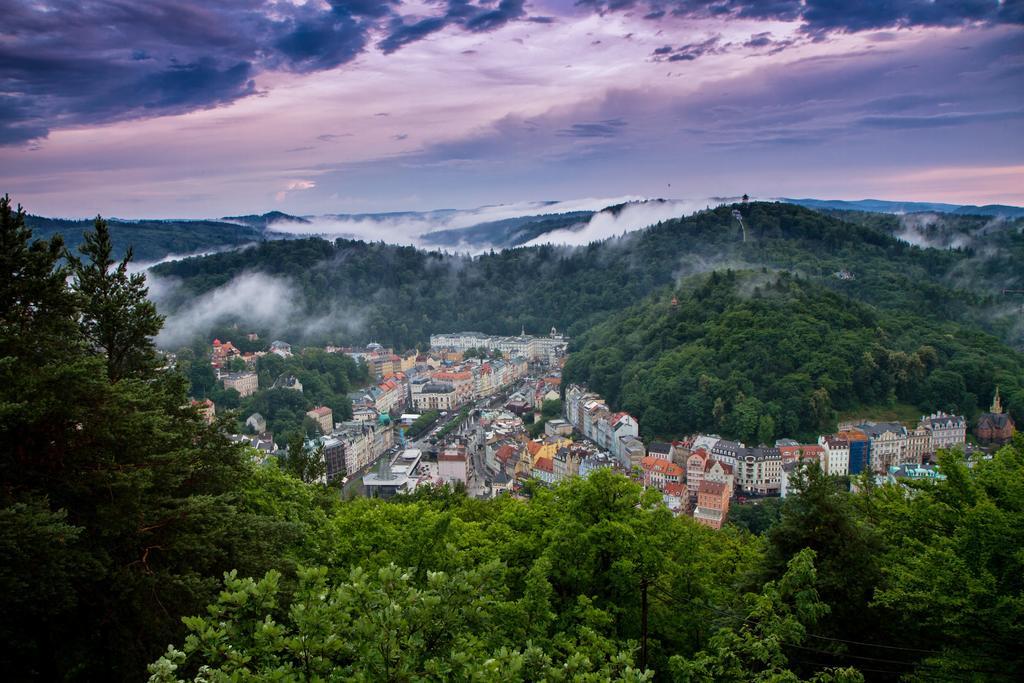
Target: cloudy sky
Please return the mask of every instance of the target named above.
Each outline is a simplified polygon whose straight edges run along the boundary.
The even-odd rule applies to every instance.
[[[891,199],[1024,204],[1024,0],[577,0],[216,0],[0,0],[4,18],[0,31],[0,187],[34,213],[65,216],[204,217],[278,210],[299,214],[425,209],[556,199],[635,196],[685,198],[737,195]]]

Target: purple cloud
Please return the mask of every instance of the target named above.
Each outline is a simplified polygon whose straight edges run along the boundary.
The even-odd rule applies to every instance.
[[[299,5],[271,0],[149,0],[145,2],[54,0],[43,5],[32,0],[9,0],[0,32],[0,83],[4,106],[0,119],[0,144],[20,143],[46,136],[51,128],[89,125],[183,113],[223,105],[257,93],[256,77],[270,71],[306,73],[332,69],[350,62],[367,49],[372,34],[386,32],[378,47],[387,54],[446,27],[455,26],[471,32],[488,32],[526,16],[522,0],[447,0],[441,16],[408,21],[396,1],[344,0]]]
[[[557,135],[564,137],[589,138],[611,138],[619,136],[627,124],[622,118],[615,118],[598,122],[582,123],[574,123],[567,128],[564,128],[557,131]]]
[[[886,2],[838,2],[834,0],[577,0],[577,4],[601,13],[646,9],[645,19],[660,20],[667,16],[690,19],[713,18],[736,18],[783,21],[800,21],[807,33],[852,32],[890,28],[1011,24],[1024,24],[1024,7],[1018,2],[998,2],[994,0],[967,0],[944,2],[929,0],[890,0]]]
[[[732,43],[721,43],[721,36],[715,35],[701,42],[686,44],[674,49],[670,46],[666,46],[656,49],[653,53],[655,60],[672,62],[687,61],[692,61],[706,55],[723,53],[731,47]]]

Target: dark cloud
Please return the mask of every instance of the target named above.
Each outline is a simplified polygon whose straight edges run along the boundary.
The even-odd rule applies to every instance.
[[[526,18],[523,0],[500,0],[496,6],[486,0],[479,0],[475,3],[468,0],[446,0],[443,14],[419,19],[410,22],[399,16],[395,16],[390,23],[387,36],[378,43],[378,47],[385,53],[392,53],[408,43],[416,41],[450,26],[459,26],[471,32],[484,32],[497,29],[512,21]]]
[[[496,8],[489,10],[483,10],[478,7],[474,7],[467,2],[463,3],[470,8],[464,21],[465,27],[472,31],[489,31],[499,28],[508,22],[525,17],[524,0],[501,0]]]
[[[350,61],[365,48],[367,26],[350,15],[335,12],[317,13],[307,19],[288,22],[288,29],[274,44],[285,60],[288,67],[294,71],[307,72],[329,69]]]
[[[343,138],[353,137],[353,133],[343,133],[341,134],[322,134],[317,136],[317,140],[328,142],[333,142]]]
[[[752,34],[748,40],[742,43],[742,47],[751,50],[759,51],[758,54],[774,55],[796,44],[796,40],[791,39],[775,40],[771,32],[763,32]]]
[[[128,119],[177,114],[226,104],[258,92],[256,78],[265,71],[315,72],[347,64],[368,48],[371,35],[385,34],[379,48],[388,53],[452,24],[470,32],[486,32],[526,17],[522,0],[445,0],[441,16],[411,19],[402,16],[399,0],[333,0],[300,4],[277,0],[99,0],[88,2],[77,0],[6,0],[0,34],[0,92],[3,96],[0,118],[0,145],[21,143],[46,136],[51,128],[102,124]]]
[[[612,138],[621,134],[626,126],[626,121],[620,118],[609,119],[598,122],[584,123],[574,123],[568,128],[561,129],[557,131],[557,135],[561,137],[590,138]]]
[[[395,18],[392,22],[387,37],[378,43],[378,47],[386,54],[393,53],[405,45],[419,40],[446,27],[449,23],[442,17],[431,17],[407,24],[400,18]]]
[[[721,44],[721,36],[713,36],[704,41],[696,43],[687,44],[674,49],[669,46],[665,46],[655,50],[653,54],[656,61],[678,62],[683,61],[692,61],[709,54],[720,54],[728,49],[732,43]]]
[[[410,136],[406,133],[400,133],[391,136],[393,140],[397,141],[401,141],[405,140]]]
[[[772,33],[770,32],[764,32],[751,35],[750,39],[744,43],[744,47],[751,48],[756,48],[765,47],[773,44]]]
[[[1018,0],[890,0],[884,2],[833,0],[577,0],[577,4],[601,13],[640,9],[646,10],[645,19],[657,20],[667,15],[686,18],[729,17],[764,20],[800,21],[807,33],[851,32],[920,26],[937,26],[950,27],[977,24],[1024,24],[1024,4]]]
[[[1024,120],[1024,91],[1009,89],[1004,67],[1009,56],[1022,54],[1024,39],[1019,32],[986,30],[970,34],[976,48],[966,55],[955,48],[964,38],[952,35],[920,45],[909,51],[868,51],[853,59],[802,59],[784,64],[771,64],[737,80],[716,82],[672,111],[686,126],[685,133],[702,144],[714,147],[795,149],[824,144],[827,150],[844,149],[843,158],[885,153],[872,145],[905,145],[916,154],[943,154],[960,143],[963,155],[969,155],[979,136],[998,137]],[[943,141],[937,144],[932,129],[943,129]],[[1015,148],[1013,138],[1006,140],[1002,153]]]

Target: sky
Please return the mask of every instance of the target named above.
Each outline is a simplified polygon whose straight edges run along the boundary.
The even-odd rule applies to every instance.
[[[661,197],[685,200],[720,196],[858,198],[1024,205],[1024,0],[578,0],[383,0],[0,0],[0,190],[39,215],[192,218],[282,211],[298,215],[418,210],[610,197]]]

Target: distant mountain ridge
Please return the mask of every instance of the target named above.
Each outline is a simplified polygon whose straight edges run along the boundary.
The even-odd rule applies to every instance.
[[[267,235],[263,228],[222,220],[156,220],[152,219],[130,220],[112,218],[107,220],[115,252],[119,256],[132,246],[135,262],[142,263],[161,261],[173,255],[187,255],[234,248],[266,239]],[[31,228],[35,238],[47,238],[61,233],[67,246],[74,252],[82,242],[82,235],[93,228],[94,219],[70,219],[52,218],[30,215],[26,217],[26,225]]]
[[[424,245],[459,248],[505,248],[523,245],[542,235],[555,230],[568,229],[585,224],[596,213],[589,211],[578,211],[552,215],[525,216],[481,223],[470,227],[432,231],[419,236]]]
[[[572,210],[556,213],[544,213],[545,207],[556,208],[556,201],[535,202],[524,208],[524,214],[498,219],[487,219],[506,207],[492,206],[468,210],[448,209],[368,213],[345,213],[301,216],[275,211],[259,214],[236,215],[213,219],[108,219],[116,252],[123,253],[131,245],[137,262],[147,263],[240,247],[255,242],[295,238],[313,234],[412,243],[428,248],[476,252],[522,246],[531,243],[548,234],[559,233],[553,241],[584,229],[598,216],[618,216],[625,208],[666,205],[668,200],[649,199],[614,204],[595,210]],[[819,211],[865,212],[889,215],[931,213],[1017,218],[1024,217],[1024,207],[997,205],[980,206],[922,202],[901,202],[867,199],[858,201],[783,198],[779,201]],[[30,215],[26,221],[39,238],[61,233],[72,250],[82,242],[82,233],[92,228],[92,219],[52,218]],[[379,237],[357,234],[355,227],[373,231],[380,224]],[[396,235],[393,226],[402,224],[406,232]],[[343,229],[349,221],[354,227],[351,233]],[[462,224],[458,227],[443,227],[452,223]]]
[[[795,204],[817,210],[827,209],[899,214],[908,213],[933,212],[966,215],[979,215],[1015,218],[1024,216],[1024,207],[995,204],[979,206],[929,202],[906,202],[870,199],[858,200],[825,200],[809,198],[798,199],[790,198],[780,198],[779,201]]]
[[[1023,219],[983,233],[984,250],[971,248],[987,221],[980,217],[956,217],[956,225],[926,226],[914,235],[944,243],[948,234],[967,242],[964,248],[925,249],[911,245],[897,215],[848,213],[843,219],[792,204],[754,202],[716,207],[571,249],[545,244],[465,256],[459,248],[445,253],[363,240],[309,238],[287,241],[265,241],[251,250],[163,264],[152,270],[155,276],[172,278],[183,285],[174,300],[163,301],[167,311],[186,311],[193,298],[224,288],[226,302],[237,296],[235,278],[257,272],[280,281],[292,320],[280,320],[277,335],[354,343],[372,339],[405,349],[427,340],[432,332],[477,329],[499,334],[549,330],[553,325],[573,335],[610,313],[688,274],[723,268],[763,268],[801,272],[822,286],[872,305],[900,310],[918,309],[985,328],[1014,345],[1024,340],[1024,330],[1002,296],[1002,288],[1013,287],[1013,265],[1024,251]]]
[[[296,216],[277,211],[273,211],[258,215],[231,216],[220,218],[221,221],[232,223],[237,223],[262,230],[266,230],[272,224],[277,222],[284,221],[303,223],[309,223],[310,221],[304,217]]]

